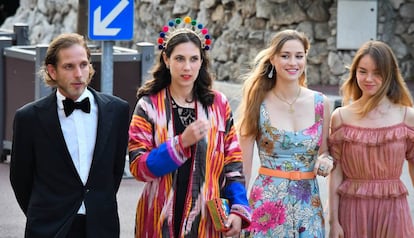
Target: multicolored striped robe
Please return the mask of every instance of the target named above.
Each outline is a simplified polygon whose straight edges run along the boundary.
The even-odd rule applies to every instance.
[[[154,95],[142,97],[137,103],[129,131],[129,141],[130,171],[135,178],[146,183],[137,207],[135,237],[173,237],[173,221],[175,194],[175,179],[176,171],[187,159],[178,142],[178,135],[174,135],[171,102],[167,90],[162,90]],[[180,237],[197,237],[210,238],[221,237],[221,233],[215,231],[206,207],[206,201],[222,196],[229,199],[231,206],[231,212],[241,216],[244,225],[248,225],[250,221],[250,215],[242,171],[241,151],[235,130],[230,106],[225,96],[215,91],[214,103],[206,109],[197,101],[197,118],[207,118],[211,124],[205,140],[199,141],[196,145],[195,153],[183,216]]]

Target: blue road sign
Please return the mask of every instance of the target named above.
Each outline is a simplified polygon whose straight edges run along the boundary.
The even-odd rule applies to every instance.
[[[88,27],[89,25],[88,35],[91,40],[130,40],[133,38],[134,18],[134,0],[89,0],[89,12]]]

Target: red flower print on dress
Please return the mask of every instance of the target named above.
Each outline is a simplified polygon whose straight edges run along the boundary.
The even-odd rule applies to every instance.
[[[262,194],[263,190],[263,188],[261,187],[253,187],[251,191],[250,199],[251,199],[253,203],[255,203],[263,198]]]
[[[272,183],[273,181],[272,177],[268,176],[264,178],[262,183],[264,187],[265,186],[266,186]]]
[[[321,122],[320,121],[314,124],[309,128],[304,131],[303,133],[304,135],[308,135],[312,137],[313,139],[316,135],[317,137],[318,132],[318,128]]]
[[[281,201],[273,202],[269,201],[265,201],[262,205],[253,211],[252,219],[252,223],[248,229],[250,231],[258,232],[263,231],[267,231],[273,229],[277,226],[282,224],[285,222],[286,214],[286,209]]]
[[[321,116],[323,115],[324,105],[323,107],[323,102],[318,102],[315,108],[315,111],[316,115]]]

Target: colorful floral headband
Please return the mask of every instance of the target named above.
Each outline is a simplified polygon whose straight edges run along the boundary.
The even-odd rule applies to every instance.
[[[197,24],[197,20],[192,20],[190,16],[186,16],[183,20],[181,18],[177,18],[174,20],[170,20],[167,25],[163,27],[158,39],[158,48],[161,50],[165,49],[167,45],[169,40],[175,36],[181,33],[185,33],[189,32],[194,34],[198,36],[202,44],[202,49],[209,50],[211,46],[211,38],[208,33],[208,29],[204,28],[203,24],[199,23]],[[185,24],[184,25],[180,27],[181,24]]]

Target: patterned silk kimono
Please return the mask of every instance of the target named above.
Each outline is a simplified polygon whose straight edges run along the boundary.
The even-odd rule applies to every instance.
[[[179,144],[178,135],[175,135],[171,103],[171,98],[168,94],[168,90],[164,89],[154,95],[142,97],[137,103],[129,131],[129,143],[130,169],[133,176],[138,180],[146,183],[137,207],[135,237],[174,237],[173,226],[174,216],[176,181],[176,171],[188,159]],[[196,111],[196,119],[205,118],[209,120],[210,126],[207,136],[192,147],[194,157],[192,164],[184,209],[180,233],[180,237],[199,237],[208,238],[221,237],[222,233],[215,231],[213,224],[207,210],[206,201],[220,196],[229,199],[231,206],[231,212],[241,216],[245,227],[250,221],[250,215],[242,171],[241,151],[239,146],[229,103],[223,94],[215,92],[214,103],[205,109],[197,100]]]

